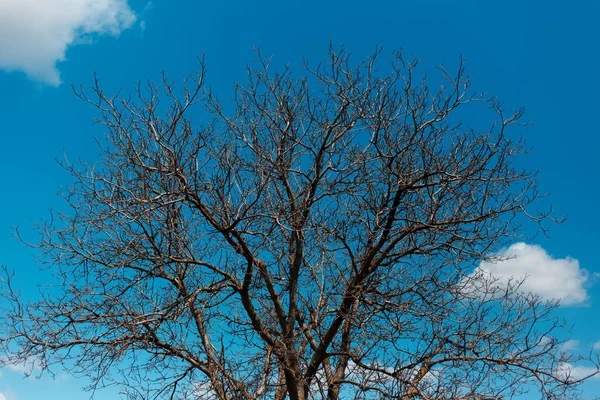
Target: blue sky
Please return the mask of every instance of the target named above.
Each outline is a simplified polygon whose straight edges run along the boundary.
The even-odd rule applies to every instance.
[[[94,139],[102,132],[90,123],[95,113],[73,95],[69,84],[91,85],[94,70],[107,88],[128,87],[139,80],[158,79],[162,69],[175,79],[193,72],[202,53],[207,53],[208,83],[224,98],[232,95],[232,82],[244,80],[245,65],[253,59],[253,46],[260,46],[265,54],[274,54],[276,63],[300,66],[302,58],[318,62],[326,53],[329,41],[344,46],[359,59],[371,53],[378,44],[390,52],[402,48],[405,54],[422,58],[423,66],[431,70],[442,63],[452,68],[464,56],[476,90],[496,94],[510,108],[527,105],[527,117],[534,125],[522,131],[533,152],[521,162],[531,169],[538,169],[541,191],[552,194],[544,203],[552,203],[557,215],[569,217],[565,223],[552,227],[549,239],[540,235],[521,247],[511,249],[524,257],[511,268],[528,273],[535,282],[530,288],[563,297],[565,305],[557,313],[573,326],[571,347],[585,353],[600,345],[600,291],[598,253],[600,215],[597,211],[600,194],[598,153],[600,134],[596,120],[600,109],[598,66],[600,59],[600,1],[580,0],[575,2],[519,0],[491,1],[462,0],[326,1],[229,1],[217,2],[182,0],[0,0],[0,169],[4,195],[0,197],[0,262],[16,270],[24,291],[35,290],[35,284],[43,279],[32,260],[31,251],[13,238],[13,226],[20,226],[26,237],[35,238],[32,229],[34,222],[48,215],[48,210],[64,207],[56,191],[71,180],[54,161],[65,153],[71,158],[94,160],[98,154]],[[64,376],[37,380],[22,377],[19,366],[0,370],[0,400],[47,399],[84,399],[89,397],[78,388],[86,382]],[[585,385],[587,397],[600,392],[600,379]],[[99,399],[116,397],[114,390],[98,392]]]

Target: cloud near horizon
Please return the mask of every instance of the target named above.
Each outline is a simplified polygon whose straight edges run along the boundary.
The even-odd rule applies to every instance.
[[[74,45],[88,41],[94,35],[108,35],[117,36],[136,21],[136,17],[126,0],[0,0],[0,69],[7,71],[22,71],[31,79],[41,81],[57,87],[61,82],[60,73],[57,67],[57,63],[65,60],[66,50]]]
[[[580,268],[578,260],[568,257],[561,259],[557,259],[550,256],[545,249],[536,245],[529,245],[525,243],[517,243],[502,251],[498,255],[504,261],[488,262],[483,262],[479,265],[478,270],[497,278],[501,284],[505,284],[511,279],[519,279],[526,278],[521,287],[520,291],[533,293],[545,300],[559,299],[562,305],[573,305],[585,303],[588,299],[587,286],[589,278],[589,274],[587,270]]]

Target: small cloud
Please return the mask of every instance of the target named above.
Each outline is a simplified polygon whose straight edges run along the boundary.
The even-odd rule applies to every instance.
[[[28,369],[25,363],[20,363],[22,364],[9,364],[5,366],[5,367],[14,372],[23,373],[23,374],[30,370],[31,369]]]
[[[154,10],[154,4],[152,1],[148,1],[150,2],[147,2],[142,11],[142,14],[145,14]]]
[[[593,350],[600,350],[600,341],[599,341],[595,343],[593,345]]]
[[[569,340],[565,342],[560,346],[560,351],[563,352],[569,353],[574,351],[578,348],[580,344],[579,340]]]
[[[0,400],[7,400],[7,397],[2,393],[0,393]]]
[[[487,274],[497,279],[500,284],[507,284],[512,280],[526,278],[519,290],[523,292],[530,292],[545,300],[559,299],[562,305],[572,305],[584,303],[588,300],[586,285],[588,284],[589,274],[587,270],[580,268],[578,260],[568,257],[560,259],[551,257],[546,250],[539,246],[522,243],[516,243],[496,255],[499,261],[489,261],[481,262],[476,272]]]
[[[192,395],[200,399],[214,400],[218,398],[217,397],[215,393],[210,384],[211,383],[205,382],[201,382],[194,384],[195,388],[192,394]]]
[[[573,381],[582,379],[590,377],[595,380],[600,379],[600,375],[598,375],[598,371],[595,367],[579,366],[575,366],[569,363],[563,363],[558,366],[557,371],[557,377],[564,379],[568,379],[569,381]]]
[[[4,367],[14,372],[22,374],[28,376],[34,371],[40,371],[42,368],[42,364],[39,358],[31,357],[26,360],[18,363],[6,361],[1,362]]]
[[[142,32],[145,31],[147,24],[145,19],[147,15],[153,11],[154,9],[154,5],[152,1],[148,1],[142,10],[139,14],[141,20],[140,21],[139,25]]]
[[[137,18],[129,6],[127,0],[0,0],[0,69],[7,71],[22,71],[30,78],[55,86],[61,84],[60,73],[57,68],[57,63],[65,60],[66,50],[74,45],[89,42],[93,36],[106,34],[107,35],[117,36],[124,30],[132,26]]]

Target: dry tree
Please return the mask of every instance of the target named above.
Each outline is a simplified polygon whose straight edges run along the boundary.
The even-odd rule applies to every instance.
[[[578,381],[560,370],[574,360],[559,351],[560,324],[551,313],[557,304],[520,291],[518,281],[502,285],[492,277],[474,273],[474,267],[523,234],[525,220],[541,225],[550,218],[531,209],[538,195],[535,174],[517,168],[514,160],[524,153],[524,143],[508,129],[521,121],[522,110],[507,114],[495,99],[472,94],[462,61],[455,74],[441,68],[433,81],[418,70],[417,63],[396,53],[389,64],[379,62],[380,52],[355,65],[344,50],[331,49],[326,62],[294,72],[288,67],[277,72],[263,56],[248,70],[248,84],[236,86],[233,101],[222,103],[205,85],[205,66],[179,90],[165,77],[160,84],[139,85],[132,97],[108,95],[97,83],[90,91],[76,90],[77,95],[97,108],[106,136],[100,140],[101,158],[96,164],[64,164],[75,180],[65,197],[70,210],[41,227],[40,258],[53,272],[58,284],[34,302],[23,301],[5,273],[1,339],[7,363],[34,359],[44,371],[59,367],[91,379],[90,389],[118,383],[129,398],[284,399],[510,399],[528,391],[548,400],[576,397]]]

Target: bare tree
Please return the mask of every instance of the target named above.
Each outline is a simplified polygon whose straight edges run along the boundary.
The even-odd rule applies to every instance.
[[[248,71],[249,83],[236,86],[233,104],[223,104],[204,86],[205,67],[179,90],[165,77],[160,85],[139,86],[133,98],[107,95],[96,82],[90,94],[78,89],[75,93],[98,109],[107,135],[101,140],[102,158],[97,165],[64,163],[76,181],[64,197],[72,210],[41,227],[41,261],[48,264],[57,279],[57,286],[43,292],[38,302],[23,303],[6,272],[4,297],[9,300],[3,315],[1,339],[8,363],[34,359],[42,369],[52,371],[55,364],[91,379],[90,389],[118,383],[129,398],[285,399],[510,399],[530,390],[547,400],[576,397],[578,380],[570,378],[564,367],[573,358],[558,349],[561,324],[550,315],[556,305],[520,291],[518,281],[504,286],[473,269],[523,232],[519,221],[544,222],[549,216],[529,210],[537,195],[535,175],[515,167],[513,160],[524,151],[522,141],[506,132],[522,118],[522,110],[507,115],[496,100],[472,95],[462,62],[454,75],[440,67],[441,85],[433,90],[415,63],[397,54],[391,63],[376,68],[379,53],[355,66],[344,51],[331,50],[328,60],[311,69],[307,64],[297,78],[288,67],[277,74],[263,56]],[[488,116],[490,125],[483,131],[480,121]]]

